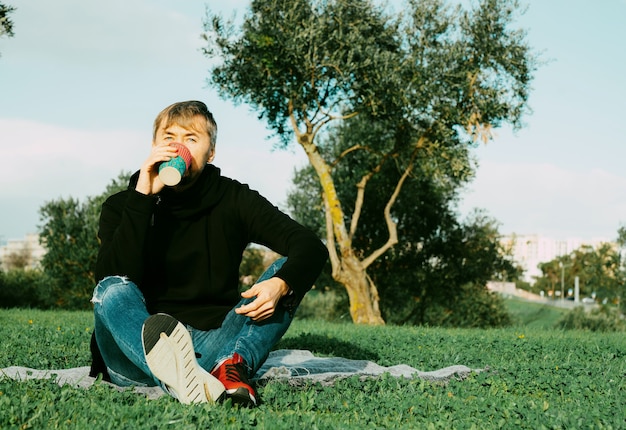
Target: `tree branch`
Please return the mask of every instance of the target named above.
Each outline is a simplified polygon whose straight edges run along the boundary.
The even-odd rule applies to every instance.
[[[336,166],[342,159],[350,153],[359,150],[366,150],[372,152],[373,152],[370,147],[359,145],[355,145],[343,151],[331,164],[332,167]]]
[[[340,270],[340,260],[336,250],[334,234],[333,233],[333,223],[329,204],[327,198],[324,196],[322,196],[325,208],[326,234],[327,244],[327,248],[329,253],[329,257],[331,264],[332,273],[332,277],[335,279]]]
[[[353,112],[349,114],[343,115],[338,115],[336,116],[331,114],[324,110],[320,106],[319,111],[323,114],[323,118],[318,121],[320,122],[315,123],[313,130],[313,134],[317,134],[320,129],[328,123],[334,120],[346,120],[356,116],[359,112]]]
[[[414,165],[414,161],[419,149],[421,149],[425,141],[425,137],[421,137],[415,147],[411,155],[409,163],[398,182],[391,196],[384,209],[384,215],[389,234],[389,238],[385,244],[371,253],[368,257],[361,261],[361,266],[365,269],[390,248],[398,243],[397,230],[397,225],[393,220],[391,216],[391,209],[397,198],[405,181],[412,171]]]
[[[353,215],[351,220],[350,233],[350,239],[352,240],[356,231],[360,217],[364,200],[364,194],[366,186],[368,182],[374,175],[380,171],[387,158],[392,155],[388,153],[383,156],[381,162],[373,169],[361,178],[361,179],[357,185],[357,194],[355,202],[355,207]]]
[[[357,194],[355,202],[355,208],[352,216],[349,234],[351,239],[353,239],[357,228],[361,213],[364,199],[364,193],[366,185],[369,180],[375,174],[371,170],[368,174],[363,176],[357,185]]]

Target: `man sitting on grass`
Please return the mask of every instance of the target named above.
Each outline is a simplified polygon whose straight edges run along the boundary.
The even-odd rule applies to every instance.
[[[139,171],[132,176],[128,189],[109,197],[102,207],[98,234],[101,241],[95,272],[97,285],[93,294],[95,329],[92,345],[93,361],[91,375],[102,373],[107,380],[122,386],[159,386],[183,403],[207,402],[230,398],[236,403],[255,406],[259,400],[249,381],[266,359],[271,349],[288,329],[296,308],[319,274],[328,256],[326,248],[314,234],[291,219],[246,185],[222,176],[213,164],[217,127],[212,115],[201,101],[174,103],[162,111],[155,120],[151,152]],[[284,256],[270,266],[254,286],[240,294],[238,290],[239,268],[244,250],[251,243],[262,244]],[[159,165],[184,153],[190,154],[190,164],[178,185],[167,187],[159,177]]]

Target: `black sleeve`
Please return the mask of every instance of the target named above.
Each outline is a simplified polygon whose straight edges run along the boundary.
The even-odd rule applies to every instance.
[[[96,263],[95,278],[96,283],[108,276],[116,275],[129,277],[133,282],[140,284],[143,274],[143,251],[146,238],[157,202],[157,197],[144,195],[134,190],[127,190],[109,197],[103,205],[100,218],[98,235],[100,242],[100,247]]]
[[[297,304],[311,287],[321,272],[328,257],[328,251],[326,247],[314,233],[292,219],[256,192],[245,188],[245,198],[240,198],[240,211],[248,226],[252,241],[265,246],[282,255],[287,257],[287,261],[275,275],[285,281],[293,292],[286,300]]]

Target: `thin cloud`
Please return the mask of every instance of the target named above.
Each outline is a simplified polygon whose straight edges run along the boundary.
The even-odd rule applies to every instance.
[[[617,229],[621,222],[626,221],[626,206],[622,198],[626,193],[626,178],[618,176],[601,169],[578,170],[567,169],[546,163],[500,163],[486,162],[481,164],[475,181],[471,186],[462,204],[463,208],[479,207],[484,208],[502,223],[503,233],[534,234],[555,234],[562,237],[575,236],[597,236],[598,232],[609,238],[616,236]]]
[[[7,159],[15,161],[6,164],[0,169],[1,197],[17,195],[43,197],[51,199],[63,195],[70,195],[80,197],[101,192],[109,181],[121,171],[139,165],[145,156],[150,144],[150,137],[148,133],[142,136],[135,132],[118,130],[86,131],[66,128],[24,120],[12,120],[0,119],[0,129],[4,130],[3,141],[16,143],[12,145],[2,145]]]

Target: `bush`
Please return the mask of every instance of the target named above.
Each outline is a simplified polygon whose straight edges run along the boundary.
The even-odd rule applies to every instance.
[[[564,317],[557,322],[556,326],[563,329],[570,330],[576,329],[603,332],[607,332],[626,331],[626,326],[623,317],[617,308],[605,306],[587,312],[584,307],[580,306],[567,313]]]
[[[425,318],[428,325],[447,327],[480,328],[497,327],[503,327],[511,324],[511,320],[502,297],[474,284],[466,284],[460,288],[459,294],[453,302],[448,304],[438,304],[430,308],[426,313]]]
[[[29,269],[16,269],[5,272],[0,271],[0,307],[4,308],[23,307],[47,309],[53,307],[56,301],[53,292],[53,283],[42,271]]]
[[[349,301],[346,292],[333,289],[322,291],[314,289],[305,295],[296,313],[297,319],[319,319],[331,322],[336,322],[344,320],[351,321],[349,311]]]

